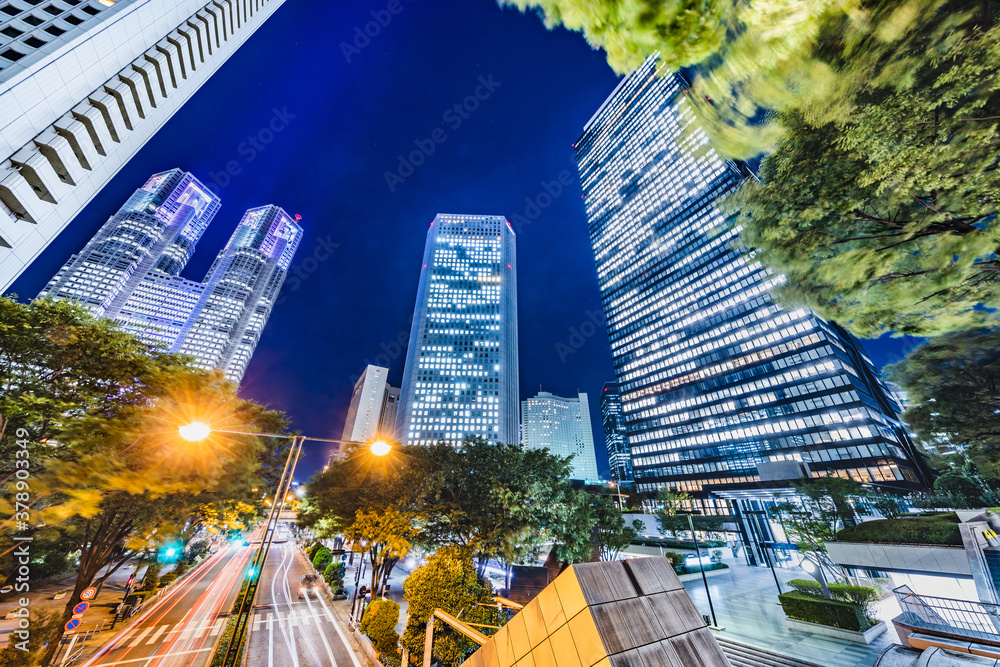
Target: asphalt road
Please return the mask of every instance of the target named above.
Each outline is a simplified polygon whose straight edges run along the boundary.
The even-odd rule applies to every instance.
[[[226,617],[219,618],[219,613],[229,613],[255,548],[232,543],[210,557],[172,586],[162,598],[146,602],[146,608],[125,633],[119,635],[85,663],[82,667],[110,667],[117,664],[132,667],[203,667],[210,662],[213,648],[226,622]]]
[[[250,639],[247,648],[246,667],[362,667],[348,640],[346,630],[335,617],[327,601],[322,596],[299,599],[298,594],[302,575],[313,571],[291,539],[273,543],[264,567],[253,616]]]

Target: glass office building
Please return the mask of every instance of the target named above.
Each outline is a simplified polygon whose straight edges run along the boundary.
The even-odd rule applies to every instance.
[[[281,0],[0,0],[0,289],[6,289],[102,188],[226,61],[285,1]],[[230,175],[221,173],[222,185]]]
[[[616,383],[605,383],[601,393],[600,404],[603,429],[612,481],[619,483],[625,482],[629,483],[633,481],[633,472],[629,444],[621,399]]]
[[[590,121],[575,146],[596,265],[638,491],[651,492],[663,487],[696,495],[707,512],[728,511],[727,499],[772,497],[773,491],[800,477],[834,475],[901,491],[917,489],[927,482],[924,464],[897,418],[900,407],[855,339],[804,309],[786,310],[773,301],[768,290],[783,279],[736,249],[738,229],[729,226],[717,203],[749,176],[737,165],[718,157],[698,123],[683,78],[662,70],[652,58],[623,80]]]
[[[442,441],[457,445],[467,436],[481,436],[492,442],[518,443],[518,411],[519,403],[515,233],[503,216],[438,214],[432,222],[427,235],[396,420],[396,439],[405,444],[427,444]]]
[[[301,227],[278,206],[264,206],[247,211],[230,240],[213,264],[204,283],[193,282],[179,275],[195,251],[195,245],[220,208],[220,199],[189,173],[176,169],[152,176],[101,228],[82,251],[72,256],[38,296],[78,301],[99,316],[117,320],[126,329],[173,352],[193,355],[200,367],[224,369],[228,378],[238,383],[244,374],[302,236]]]
[[[560,397],[547,392],[539,392],[536,396],[521,401],[521,412],[522,444],[529,449],[545,449],[559,457],[572,457],[569,478],[576,480],[599,480],[591,422],[588,395],[579,391],[577,397]]]

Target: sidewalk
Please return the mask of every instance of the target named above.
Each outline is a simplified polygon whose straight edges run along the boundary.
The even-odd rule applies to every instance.
[[[730,568],[726,573],[708,578],[708,585],[718,624],[724,628],[722,635],[781,654],[829,667],[871,667],[880,654],[890,645],[898,642],[895,632],[890,623],[886,633],[869,646],[788,629],[786,618],[777,600],[778,591],[770,568],[748,566],[742,557],[735,559],[728,557],[723,560]],[[704,583],[700,578],[684,582],[685,588],[699,610],[706,615],[710,614]],[[808,575],[797,568],[774,568],[783,592],[791,590],[785,583],[793,579],[809,579]],[[901,613],[894,597],[890,597],[876,605],[878,618],[886,621]]]

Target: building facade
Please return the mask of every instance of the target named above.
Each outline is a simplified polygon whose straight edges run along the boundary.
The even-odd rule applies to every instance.
[[[356,383],[353,391],[350,405],[341,439],[354,442],[366,442],[381,437],[391,437],[394,429],[396,407],[400,390],[387,384],[389,368],[368,365]]]
[[[0,0],[0,291],[6,288],[115,174],[281,4],[281,0],[67,0]]]
[[[98,316],[118,320],[125,329],[172,351],[194,356],[199,367],[223,369],[229,379],[240,382],[268,319],[303,233],[300,225],[277,206],[265,206],[247,210],[228,243],[213,263],[204,282],[198,283],[179,276],[194,251],[197,242],[220,208],[220,199],[189,173],[176,169],[152,176],[101,228],[82,251],[72,256],[38,296],[78,301]]]
[[[545,449],[558,456],[572,457],[570,479],[583,480],[599,480],[587,393],[579,392],[577,397],[564,398],[547,392],[539,392],[537,396],[521,401],[521,412],[522,444],[528,449]]]
[[[515,233],[503,216],[438,214],[432,222],[427,235],[396,420],[396,439],[403,444],[426,444],[442,441],[457,445],[467,436],[481,436],[492,442],[518,443],[518,358]]]
[[[855,339],[804,309],[786,310],[773,301],[768,291],[783,279],[737,249],[738,233],[717,206],[747,176],[740,167],[717,156],[698,124],[683,79],[666,71],[652,58],[622,81],[586,126],[575,146],[589,227],[638,491],[652,492],[663,487],[696,495],[707,512],[728,511],[725,499],[766,498],[795,478],[831,474],[898,491],[916,490],[928,481],[921,459],[897,418],[900,408]]]
[[[621,400],[616,383],[605,383],[601,392],[600,405],[603,429],[612,481],[618,483],[634,481],[628,437]]]

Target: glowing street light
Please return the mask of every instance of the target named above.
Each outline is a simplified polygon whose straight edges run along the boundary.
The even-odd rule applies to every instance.
[[[385,456],[392,450],[392,446],[383,440],[374,441],[370,446],[370,450],[373,455],[378,456]]]
[[[210,426],[202,422],[193,422],[179,427],[179,435],[184,439],[188,441],[201,441],[208,437],[211,432]]]

